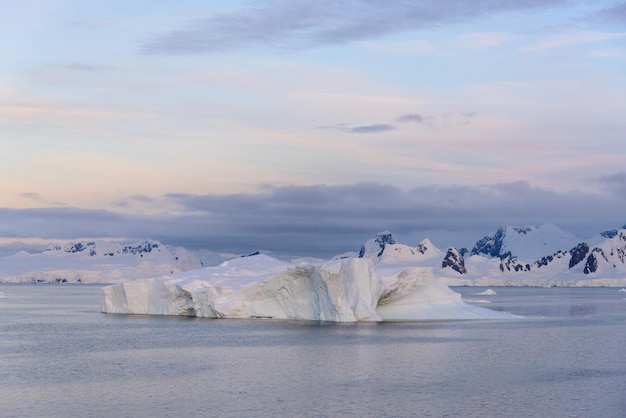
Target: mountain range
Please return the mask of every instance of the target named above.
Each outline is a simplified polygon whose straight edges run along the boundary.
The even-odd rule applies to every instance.
[[[128,244],[106,241],[84,241],[60,245],[52,245],[42,252],[33,254],[23,251],[10,256],[0,258],[0,282],[55,283],[77,282],[112,283],[128,279],[146,278],[201,268],[203,263],[198,256],[183,248],[172,248],[152,239]]]
[[[372,258],[380,268],[393,264],[432,267],[439,279],[449,285],[492,286],[626,286],[626,225],[620,228],[602,232],[588,240],[582,240],[552,224],[545,224],[538,227],[531,225],[501,227],[492,234],[479,239],[471,250],[451,247],[444,251],[434,246],[428,239],[413,247],[395,243],[397,239],[388,231],[380,233],[362,246],[359,256]]]
[[[370,258],[380,272],[406,267],[431,267],[436,277],[447,285],[474,286],[626,286],[626,226],[602,232],[587,240],[582,240],[552,224],[499,227],[494,233],[478,239],[472,249],[452,247],[442,250],[426,239],[415,245],[401,244],[391,231],[383,231],[364,243],[359,250],[338,255],[333,259],[356,258]],[[194,253],[183,248],[172,248],[157,241],[145,240],[129,244],[106,241],[84,241],[52,246],[40,253],[32,254],[22,251],[7,257],[0,257],[0,282],[76,282],[113,283],[129,279],[148,278],[196,269],[209,265],[218,265],[226,259],[213,252]],[[329,261],[312,258],[291,259],[293,265],[320,264]],[[274,258],[287,259],[266,251],[261,252]]]

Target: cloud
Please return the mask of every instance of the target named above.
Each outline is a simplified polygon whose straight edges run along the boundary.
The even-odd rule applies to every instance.
[[[427,116],[417,113],[407,113],[400,116],[395,120],[400,123],[411,123],[424,124],[428,125],[432,127],[432,123],[435,118],[434,116]]]
[[[459,0],[425,0],[418,2],[395,0],[382,2],[371,0],[352,0],[336,2],[324,2],[308,0],[278,0],[262,2],[257,0],[248,3],[248,7],[235,12],[214,14],[189,23],[187,27],[159,35],[143,43],[142,50],[146,54],[162,53],[171,54],[194,53],[213,53],[235,50],[252,46],[263,46],[282,49],[304,49],[318,46],[362,41],[401,32],[421,30],[438,26],[480,19],[503,12],[522,11],[569,4],[570,0],[503,0],[495,2],[491,0],[477,0],[470,2]]]
[[[130,207],[132,202],[137,202],[147,204],[151,204],[156,203],[156,199],[152,197],[146,195],[140,194],[136,194],[114,201],[113,206]]]
[[[350,129],[349,132],[354,133],[361,134],[374,133],[378,133],[391,131],[397,129],[393,125],[387,124],[374,124],[370,125],[357,126]]]
[[[402,243],[415,244],[428,237],[438,246],[469,246],[501,225],[554,223],[584,238],[625,223],[622,198],[612,193],[557,192],[532,186],[524,181],[478,186],[419,187],[404,189],[387,184],[373,183],[358,183],[349,185],[265,186],[255,193],[219,194],[201,195],[174,193],[155,198],[166,207],[177,207],[171,214],[144,215],[74,208],[21,209],[0,209],[0,236],[22,238],[70,239],[74,237],[125,237],[131,239],[154,238],[171,245],[244,253],[261,248],[289,254],[330,256],[347,251],[356,251],[363,242],[382,230],[388,229],[397,234]],[[619,173],[607,181],[625,187],[626,173]]]
[[[603,22],[612,23],[622,25],[626,23],[626,1],[621,1],[611,6],[601,10],[590,17],[590,20],[595,20]]]
[[[602,186],[606,190],[616,193],[626,198],[626,172],[619,172],[613,174],[599,177],[598,181]]]
[[[412,55],[434,55],[441,54],[433,42],[424,40],[410,40],[412,41],[380,42],[374,42],[370,41],[361,43],[363,46],[374,51],[393,54]]]
[[[478,50],[485,49],[502,45],[508,43],[517,39],[517,36],[512,34],[506,33],[484,32],[477,33],[471,33],[462,35],[457,37],[456,42],[461,46],[469,49]]]
[[[448,126],[454,124],[467,125],[475,115],[475,112],[467,112],[459,115],[455,114],[445,113],[437,116],[433,115],[425,115],[418,113],[406,113],[396,118],[395,122],[402,124],[412,123],[426,125],[432,128],[436,126]],[[346,123],[319,127],[316,129],[333,130],[347,133],[358,134],[373,134],[389,132],[398,129],[396,125],[388,123],[379,123],[375,124],[354,126]]]
[[[75,71],[84,72],[99,72],[105,70],[107,67],[97,64],[81,62],[74,62],[64,65],[64,68]]]
[[[347,133],[359,134],[363,134],[382,133],[392,131],[396,129],[395,125],[380,123],[378,124],[365,125],[357,126],[352,126],[348,124],[340,124],[329,126],[324,126],[318,127],[318,129],[331,130],[335,130]]]
[[[420,123],[424,122],[428,119],[427,118],[417,113],[407,113],[397,118],[396,120],[403,123],[412,122]]]
[[[396,122],[405,124],[408,123],[412,123],[426,125],[432,128],[435,127],[442,127],[456,124],[461,125],[466,125],[470,123],[471,119],[476,116],[475,112],[467,112],[459,114],[447,113],[436,115],[426,115],[419,113],[406,113],[396,118]]]
[[[619,39],[626,38],[626,32],[615,33],[593,32],[577,32],[579,33],[566,34],[555,36],[546,41],[524,47],[520,49],[525,52],[531,52],[547,50],[558,48],[562,48],[580,45],[594,44]]]
[[[21,198],[28,199],[36,201],[42,201],[44,200],[40,193],[34,192],[23,192],[25,193],[20,193],[19,195]]]

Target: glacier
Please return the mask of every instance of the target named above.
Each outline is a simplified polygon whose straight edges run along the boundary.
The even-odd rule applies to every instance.
[[[267,318],[341,322],[434,320],[447,319],[484,319],[513,318],[513,315],[463,303],[460,295],[438,281],[430,267],[388,268],[380,275],[370,258],[350,258],[332,261],[322,265],[305,264],[297,266],[260,254],[254,256],[234,259],[215,266],[149,279],[130,280],[104,287],[102,312],[114,314],[176,315],[215,318]]]

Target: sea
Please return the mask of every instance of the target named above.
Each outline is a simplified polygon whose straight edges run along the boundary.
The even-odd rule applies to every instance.
[[[333,323],[261,319],[241,320],[101,314],[102,293],[100,284],[0,284],[0,417],[605,417],[626,417],[626,294],[615,288],[494,288],[496,295],[479,295],[485,288],[468,287],[454,288],[469,303],[521,316],[515,319],[337,324]]]

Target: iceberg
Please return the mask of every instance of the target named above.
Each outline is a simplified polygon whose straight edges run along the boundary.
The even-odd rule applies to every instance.
[[[103,312],[121,314],[178,315],[214,318],[269,318],[341,322],[487,318],[510,318],[515,316],[466,304],[461,300],[461,296],[436,280],[430,267],[411,267],[381,278],[378,274],[372,260],[365,258],[351,258],[335,261],[325,265],[294,265],[260,254],[228,261],[216,266],[150,279],[130,280],[104,287]]]

